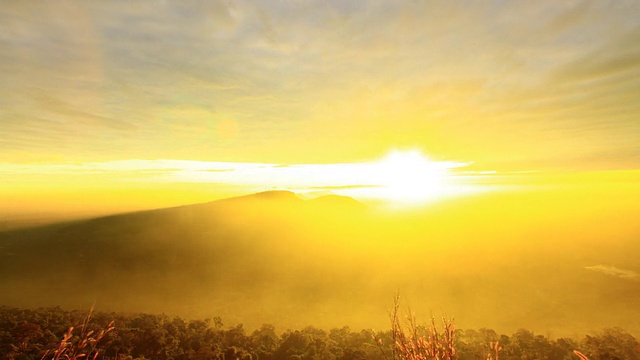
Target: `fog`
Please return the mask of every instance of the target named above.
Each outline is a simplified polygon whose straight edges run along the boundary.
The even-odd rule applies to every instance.
[[[227,324],[243,323],[249,330],[267,322],[283,329],[311,325],[327,328],[348,325],[354,328],[388,328],[387,312],[397,291],[419,318],[445,314],[454,317],[457,325],[463,328],[489,327],[507,333],[523,327],[554,336],[570,336],[616,325],[638,335],[640,331],[636,320],[640,314],[640,269],[637,264],[640,236],[638,189],[633,183],[612,188],[588,185],[572,191],[562,187],[541,187],[490,193],[451,200],[419,209],[392,212],[366,206],[348,198],[330,197],[306,201],[289,192],[270,192],[209,203],[67,222],[0,233],[0,304],[24,307],[59,306],[78,309],[88,308],[95,302],[99,311],[150,312],[172,314],[193,318],[221,316]]]

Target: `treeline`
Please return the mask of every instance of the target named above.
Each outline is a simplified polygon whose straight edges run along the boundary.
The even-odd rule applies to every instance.
[[[40,359],[47,350],[59,348],[61,340],[71,326],[75,326],[73,334],[77,338],[83,330],[85,334],[107,328],[113,320],[116,330],[107,333],[96,346],[100,348],[98,359],[111,360],[184,360],[188,359],[245,360],[315,359],[330,360],[380,360],[393,358],[393,336],[391,330],[375,332],[371,330],[353,331],[347,327],[332,329],[328,331],[310,326],[300,330],[288,330],[280,335],[272,325],[267,324],[254,331],[248,332],[241,325],[225,327],[220,318],[187,321],[178,317],[173,318],[163,315],[107,313],[93,313],[87,327],[82,330],[82,324],[87,318],[87,312],[63,310],[59,308],[23,309],[0,307],[0,354],[3,359]],[[552,340],[527,330],[519,330],[510,336],[498,334],[489,329],[455,331],[455,357],[462,360],[495,358],[496,342],[501,360],[518,359],[578,359],[572,352],[577,349],[592,359],[640,359],[640,346],[637,339],[622,329],[614,328],[577,340],[566,338]]]

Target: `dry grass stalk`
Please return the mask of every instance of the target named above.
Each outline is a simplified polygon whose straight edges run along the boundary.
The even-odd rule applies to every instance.
[[[491,342],[489,348],[489,352],[487,356],[487,360],[499,360],[499,355],[503,348],[500,345],[499,341],[494,341],[496,342]]]
[[[450,320],[442,317],[442,330],[440,331],[435,323],[435,319],[432,317],[430,326],[426,328],[418,326],[413,315],[407,316],[407,323],[405,327],[399,317],[399,295],[395,296],[394,307],[390,315],[393,344],[392,349],[392,360],[450,360],[455,359],[456,352],[454,346],[455,328]],[[382,351],[382,344],[381,339],[374,339]],[[389,358],[383,350],[384,357]]]
[[[584,360],[589,360],[587,356],[586,356],[580,352],[576,350],[573,350],[573,353],[581,359]]]
[[[63,337],[57,349],[53,349],[47,350],[41,358],[41,360],[88,360],[96,360],[101,350],[97,344],[110,332],[114,329],[114,321],[110,322],[106,328],[101,330],[97,333],[88,327],[93,311],[93,306],[91,310],[81,326],[81,331],[78,337],[73,335],[74,327],[70,327]]]

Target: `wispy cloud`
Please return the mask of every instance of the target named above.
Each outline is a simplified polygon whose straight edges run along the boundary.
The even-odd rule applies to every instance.
[[[625,269],[621,269],[614,266],[598,265],[593,266],[589,266],[585,267],[586,269],[597,272],[607,275],[629,280],[636,281],[640,281],[640,274],[632,270]]]
[[[638,153],[637,88],[640,2],[566,2],[548,1],[503,3],[398,1],[389,2],[317,1],[288,4],[279,2],[237,1],[138,3],[125,7],[106,1],[56,4],[8,2],[0,11],[0,161],[13,162],[34,157],[94,161],[143,158],[172,158],[289,163],[349,161],[378,155],[395,146],[419,146],[441,152],[444,158],[469,159],[481,163],[559,161],[570,167],[579,159],[596,169],[602,164],[588,161],[595,154],[610,154],[605,161],[612,168],[631,166],[630,154]],[[233,137],[219,130],[225,122],[234,126]]]
[[[237,169],[256,168],[264,164],[246,163],[218,162],[210,162],[186,160],[161,160],[129,160],[102,162],[72,163],[30,164],[4,164],[0,163],[0,174],[9,175],[87,175],[104,173],[119,176],[130,174],[169,174],[185,172],[229,172]]]
[[[308,187],[308,189],[313,190],[340,190],[357,189],[376,188],[381,186],[379,185],[359,185],[355,184],[357,185],[346,185],[324,186],[314,186]]]
[[[279,164],[240,162],[217,162],[161,159],[155,160],[131,160],[77,163],[25,164],[0,163],[0,178],[4,183],[37,182],[45,181],[49,184],[60,182],[75,182],[79,179],[92,182],[98,180],[103,183],[142,182],[150,184],[222,184],[246,189],[250,191],[278,188],[304,192],[311,192],[320,190],[333,192],[337,194],[368,198],[373,197],[390,197],[389,191],[398,191],[399,187],[407,187],[401,184],[408,184],[411,197],[417,197],[422,193],[441,196],[460,192],[461,187],[469,188],[474,183],[457,184],[444,178],[460,176],[449,171],[467,166],[467,162],[433,161],[421,156],[418,152],[396,152],[380,160],[355,163],[321,164],[292,164],[284,167]]]

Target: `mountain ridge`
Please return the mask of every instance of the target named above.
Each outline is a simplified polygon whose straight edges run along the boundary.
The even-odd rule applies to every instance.
[[[400,289],[416,311],[427,314],[439,310],[455,315],[459,326],[469,328],[488,326],[504,332],[514,331],[514,321],[538,331],[570,332],[591,326],[618,326],[640,333],[633,319],[640,315],[635,303],[640,290],[633,287],[635,282],[588,270],[598,264],[613,264],[622,269],[632,269],[638,248],[634,241],[634,224],[617,223],[618,229],[627,226],[627,232],[620,232],[619,247],[612,246],[595,230],[587,234],[594,239],[563,240],[576,234],[575,225],[549,226],[545,221],[522,219],[515,225],[513,213],[536,204],[528,198],[509,195],[483,203],[479,200],[404,217],[363,211],[348,198],[333,196],[304,200],[289,192],[270,192],[183,206],[113,215],[16,231],[0,233],[0,305],[28,307],[60,306],[79,309],[95,302],[100,310],[109,311],[168,313],[193,318],[222,316],[226,323],[244,323],[248,328],[270,322],[280,328],[313,326],[387,327],[386,312],[392,295]],[[608,309],[602,309],[602,298],[607,298]],[[478,209],[485,209],[489,215],[478,216]]]
[[[26,220],[20,220],[27,225],[17,225],[14,227],[9,224],[4,228],[0,229],[0,234],[4,234],[14,232],[32,231],[36,229],[65,226],[83,222],[97,221],[100,219],[106,219],[117,218],[123,216],[132,216],[171,211],[182,209],[205,207],[214,207],[236,203],[256,201],[285,201],[290,203],[333,205],[350,204],[355,208],[365,208],[367,206],[350,197],[337,195],[326,195],[306,200],[299,197],[296,193],[286,190],[269,190],[266,191],[197,203],[180,205],[153,209],[147,209],[95,216],[65,219],[57,221],[49,221],[32,225]],[[331,201],[338,198],[342,201]],[[331,200],[323,200],[326,198]]]

